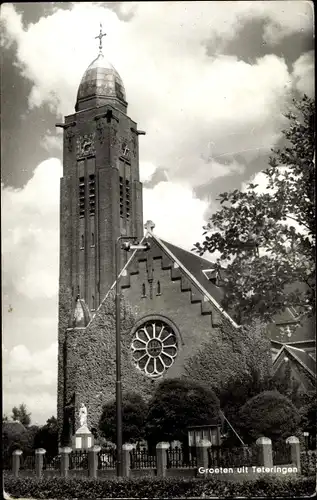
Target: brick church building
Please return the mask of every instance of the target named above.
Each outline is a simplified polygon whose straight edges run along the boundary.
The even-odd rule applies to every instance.
[[[181,375],[187,357],[214,335],[219,335],[222,325],[234,331],[239,327],[221,305],[221,300],[224,292],[209,261],[159,238],[155,233],[154,224],[150,221],[144,226],[142,208],[142,185],[139,179],[139,136],[144,134],[127,114],[128,105],[123,83],[118,73],[105,58],[101,51],[85,72],[79,85],[74,115],[66,116],[64,123],[56,125],[63,128],[64,137],[63,154],[63,173],[60,196],[60,266],[58,356],[58,422],[62,427],[67,408],[75,409],[76,419],[80,404],[84,402],[88,409],[88,426],[97,426],[103,403],[115,396],[115,316],[113,304],[113,292],[116,280],[115,269],[116,241],[119,235],[134,236],[140,241],[149,241],[150,250],[120,251],[120,285],[122,293],[122,359],[123,389],[150,394],[161,376],[176,377]],[[303,391],[313,388],[315,372],[313,329],[308,321],[298,328],[299,319],[294,311],[287,310],[270,328],[275,370],[281,370],[286,359],[291,363],[293,375],[300,382]]]

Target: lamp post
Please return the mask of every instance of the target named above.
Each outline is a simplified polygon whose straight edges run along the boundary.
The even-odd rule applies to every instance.
[[[122,394],[121,371],[121,329],[120,306],[120,284],[119,282],[120,278],[119,273],[120,249],[124,249],[125,251],[136,250],[148,250],[150,247],[149,243],[139,244],[136,237],[130,236],[124,236],[122,235],[117,238],[116,244],[115,261],[116,289],[115,301],[116,319],[116,412],[117,434],[117,477],[123,477],[122,462]],[[123,240],[128,240],[122,246],[121,244]],[[135,241],[130,244],[129,240]]]

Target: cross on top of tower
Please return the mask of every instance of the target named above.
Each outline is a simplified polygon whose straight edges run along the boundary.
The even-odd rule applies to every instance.
[[[100,23],[100,30],[99,35],[95,37],[95,39],[99,39],[99,53],[102,54],[102,38],[107,35],[106,33],[102,33],[102,23]]]

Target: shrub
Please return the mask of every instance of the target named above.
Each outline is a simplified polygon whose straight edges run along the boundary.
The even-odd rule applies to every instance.
[[[146,423],[146,435],[151,442],[156,443],[160,441],[169,441],[178,440],[182,442],[187,442],[188,438],[188,433],[187,429],[189,426],[209,424],[219,413],[219,401],[214,392],[195,382],[185,379],[166,379],[161,382],[149,403],[149,408]]]
[[[311,495],[315,489],[315,477],[305,478],[301,477],[280,479],[264,477],[253,481],[244,481],[240,483],[223,481],[215,479],[207,479],[193,478],[189,479],[177,478],[160,479],[154,478],[118,479],[103,480],[72,478],[62,478],[58,477],[47,479],[21,478],[5,475],[4,485],[6,492],[16,497],[47,498],[63,499],[84,498],[88,499],[105,498],[183,498],[204,496],[233,497],[256,497],[260,496],[273,497],[298,497]]]
[[[266,391],[255,396],[245,403],[239,412],[238,417],[238,427],[247,442],[253,441],[262,436],[268,437],[273,441],[278,441],[283,440],[292,435],[297,431],[300,418],[300,415],[294,404],[286,397],[276,391]]]
[[[122,426],[123,442],[137,442],[143,439],[144,435],[144,429],[147,406],[142,397],[136,393],[124,393],[122,399]],[[104,405],[101,417],[99,423],[99,429],[104,437],[110,441],[115,442],[117,438],[116,407],[116,401],[114,400]]]

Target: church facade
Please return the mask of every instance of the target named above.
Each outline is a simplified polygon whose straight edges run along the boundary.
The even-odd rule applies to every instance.
[[[177,377],[182,375],[186,359],[213,335],[221,340],[221,330],[224,325],[233,335],[238,326],[221,306],[222,293],[209,261],[162,240],[155,233],[154,225],[150,220],[146,223],[144,232],[142,205],[142,185],[139,178],[139,137],[144,134],[127,114],[127,104],[124,87],[120,76],[101,52],[86,70],[79,86],[74,114],[66,117],[64,123],[56,125],[64,130],[63,169],[60,197],[60,264],[58,354],[58,422],[61,429],[70,415],[77,415],[80,404],[84,403],[88,409],[88,426],[97,427],[103,404],[115,397],[115,318],[114,299],[116,252],[116,242],[119,235],[134,237],[139,241],[149,241],[149,250],[121,251],[119,258],[122,326],[122,366],[123,390],[134,390],[149,396],[162,377]],[[274,348],[280,359],[285,342],[276,341]],[[307,349],[304,356],[311,356]],[[75,428],[80,422],[74,421]]]

